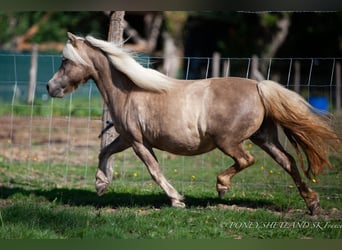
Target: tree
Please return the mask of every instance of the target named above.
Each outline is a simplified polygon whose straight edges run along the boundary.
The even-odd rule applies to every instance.
[[[4,13],[0,14],[0,28],[2,31],[0,34],[0,49],[15,50],[31,50],[34,44],[39,44],[39,51],[60,51],[63,47],[65,43],[67,30],[79,34],[85,35],[91,33],[95,33],[97,36],[104,37],[108,30],[108,16],[103,12],[15,12],[13,13]]]

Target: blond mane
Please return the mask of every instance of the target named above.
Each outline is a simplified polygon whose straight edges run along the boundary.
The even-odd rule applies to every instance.
[[[70,41],[68,41],[65,46],[62,53],[64,57],[76,63],[77,64],[88,66],[89,66],[87,62],[81,57],[77,51],[72,45]],[[83,38],[79,37],[76,38],[79,39],[84,40]]]
[[[110,60],[117,69],[129,77],[135,84],[141,88],[152,91],[158,92],[168,90],[175,86],[175,79],[169,77],[153,69],[146,68],[141,65],[127,52],[122,48],[113,43],[97,39],[91,36],[88,36],[84,39],[89,42],[91,45],[100,49],[107,54]]]

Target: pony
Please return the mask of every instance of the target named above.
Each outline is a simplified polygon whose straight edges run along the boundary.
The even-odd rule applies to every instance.
[[[316,114],[311,106],[301,96],[278,83],[268,80],[258,82],[251,79],[233,77],[192,80],[180,80],[171,78],[155,70],[142,67],[132,55],[116,44],[98,39],[92,36],[80,37],[68,32],[68,40],[64,48],[60,67],[47,84],[47,90],[50,96],[61,98],[66,94],[75,90],[90,79],[94,81],[102,96],[104,102],[108,107],[115,129],[118,133],[117,137],[100,151],[95,185],[98,195],[103,195],[112,181],[113,169],[108,163],[111,156],[130,147],[146,166],[152,178],[168,196],[173,207],[185,207],[184,198],[168,181],[162,173],[153,148],[179,155],[191,156],[205,153],[217,148],[234,160],[234,164],[217,175],[216,189],[220,198],[231,188],[231,178],[254,163],[254,157],[243,146],[243,142],[248,139],[257,145],[271,156],[292,178],[310,213],[317,214],[320,210],[319,195],[310,188],[302,179],[299,169],[293,156],[283,148],[279,141],[277,126],[281,127],[296,150],[303,172],[308,178],[322,173],[325,168],[331,166],[328,157],[328,152],[331,148],[336,149],[340,146],[340,137],[330,125],[329,118]],[[303,153],[308,161],[305,169]]]

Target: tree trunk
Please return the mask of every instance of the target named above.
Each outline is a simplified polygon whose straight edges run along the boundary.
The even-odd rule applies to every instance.
[[[123,44],[124,17],[125,11],[115,11],[110,13],[110,24],[108,36],[108,41],[114,42],[120,46],[124,45]],[[108,108],[104,102],[103,107],[102,123],[101,144],[101,150],[118,136],[117,132],[112,125],[113,124],[111,118]],[[112,182],[113,174],[113,164],[114,158],[113,156],[108,159],[107,164],[107,172],[106,170],[108,180]]]
[[[276,53],[281,46],[284,42],[288,34],[289,29],[291,22],[289,14],[285,14],[282,19],[278,20],[277,22],[278,32],[276,32],[270,44],[267,45],[264,53],[262,53],[261,58],[273,58]],[[260,66],[261,72],[265,75],[266,75],[268,64],[265,59],[265,61],[260,62]]]
[[[110,13],[110,23],[108,37],[108,41],[114,42],[119,45],[122,46],[123,39],[124,21],[124,17],[125,11],[115,11]],[[103,148],[111,141],[117,136],[117,133],[113,127],[109,129],[104,133],[103,134],[101,138],[101,149]],[[102,126],[103,130],[104,129],[108,126],[108,122],[112,121],[111,120],[110,114],[106,105],[107,104],[103,104]]]
[[[179,56],[178,48],[176,47],[173,39],[168,32],[164,32],[163,36],[164,40],[164,50],[163,58],[164,56],[163,66],[163,70],[162,68],[163,73],[164,73],[170,77],[177,78],[179,69],[181,66],[181,56]]]
[[[108,37],[108,41],[114,42],[119,45],[122,46],[123,38],[124,21],[124,17],[125,11],[115,11],[110,13],[110,23]],[[101,138],[101,148],[103,148],[118,135],[114,128],[112,128],[103,133],[103,134]],[[108,126],[108,121],[112,121],[107,107],[106,104],[103,104],[102,126],[103,130],[104,129]]]
[[[257,80],[257,81],[261,81],[265,80],[265,78],[259,70],[259,60],[257,56],[258,55],[253,55],[252,60],[251,74],[251,78]]]

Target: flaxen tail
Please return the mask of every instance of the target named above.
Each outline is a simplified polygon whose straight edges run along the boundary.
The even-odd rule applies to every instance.
[[[328,152],[330,148],[337,150],[341,146],[339,137],[335,131],[330,126],[330,120],[327,116],[319,115],[301,96],[294,92],[285,88],[279,84],[272,81],[265,80],[258,83],[258,90],[266,110],[266,115],[270,117],[283,128],[286,135],[296,150],[301,163],[302,168],[306,176],[310,178],[319,174],[324,170],[324,167],[330,167],[331,165],[328,158]],[[308,165],[307,169],[305,169],[302,154],[298,146],[298,144],[306,156]]]

